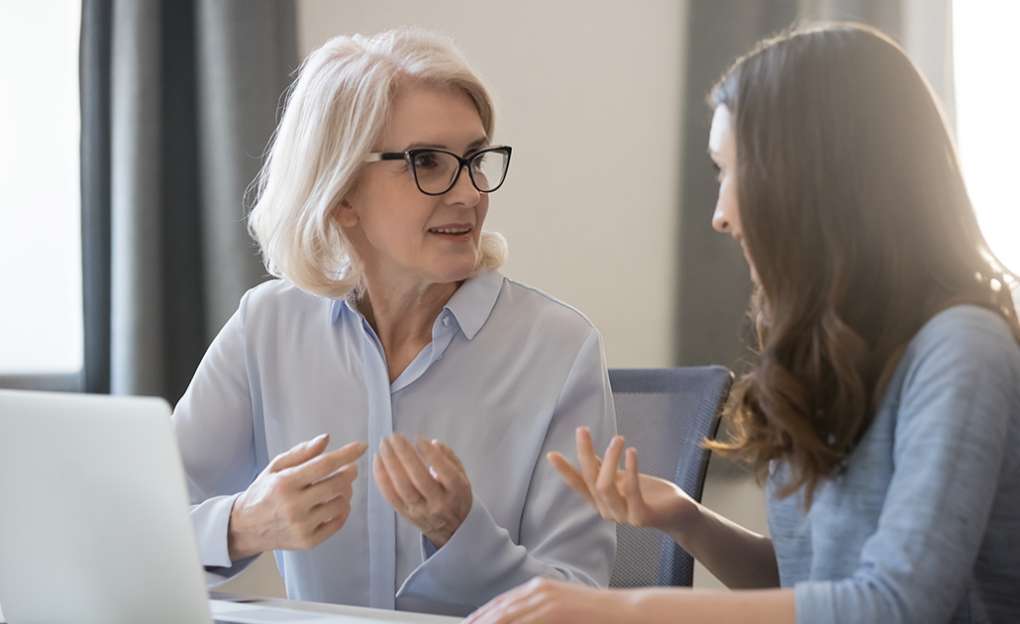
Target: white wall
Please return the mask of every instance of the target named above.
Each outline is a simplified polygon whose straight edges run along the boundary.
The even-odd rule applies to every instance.
[[[598,3],[577,0],[490,2],[435,0],[426,3],[407,0],[298,0],[298,39],[302,57],[336,34],[371,33],[407,24],[436,30],[452,36],[493,92],[497,105],[496,140],[515,147],[508,183],[494,195],[487,228],[504,233],[510,244],[510,261],[504,270],[510,277],[546,291],[584,311],[604,334],[610,367],[666,366],[672,364],[680,146],[685,3],[674,0]]]

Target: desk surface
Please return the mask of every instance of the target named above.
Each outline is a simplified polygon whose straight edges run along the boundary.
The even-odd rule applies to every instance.
[[[261,609],[282,609],[303,614],[317,614],[325,616],[334,615],[338,623],[348,621],[352,624],[382,623],[387,624],[400,623],[423,624],[452,624],[463,621],[458,618],[416,613],[375,609],[323,603],[306,602],[282,599],[249,598],[242,601],[210,599],[210,606],[214,619],[228,613],[233,617],[243,617],[246,611],[257,611]],[[332,618],[322,620],[323,624],[329,623]],[[317,620],[309,620],[309,624],[313,624]]]
[[[462,621],[456,618],[414,613],[402,612],[320,603],[305,602],[280,599],[268,599],[255,598],[239,601],[210,599],[210,608],[214,618],[229,613],[233,616],[238,615],[243,616],[244,611],[257,611],[264,608],[281,609],[303,613],[340,616],[335,621],[354,624],[385,623],[436,624],[452,624]],[[6,620],[0,610],[0,624],[4,624]],[[322,620],[323,624],[327,624],[332,618]],[[314,620],[310,620],[308,624],[314,624]]]

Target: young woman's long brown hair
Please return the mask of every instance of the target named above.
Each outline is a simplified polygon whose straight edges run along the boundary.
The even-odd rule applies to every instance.
[[[847,23],[790,33],[767,41],[735,63],[710,93],[711,106],[725,105],[733,114],[737,146],[739,212],[746,246],[758,277],[751,311],[757,326],[760,354],[754,369],[737,383],[728,411],[732,440],[707,443],[713,449],[747,460],[762,479],[771,460],[787,462],[790,476],[779,493],[782,497],[804,487],[806,506],[820,482],[838,470],[868,427],[903,348],[926,321],[943,308],[966,302],[996,310],[1010,323],[1020,341],[1020,331],[1008,286],[1015,279],[994,259],[980,231],[964,185],[954,145],[936,101],[924,79],[896,44],[873,29]]]

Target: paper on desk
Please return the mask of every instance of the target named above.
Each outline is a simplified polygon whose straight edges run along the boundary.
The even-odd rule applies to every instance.
[[[308,622],[319,622],[325,624],[376,624],[376,621],[362,618],[355,618],[295,610],[288,610],[237,603],[225,603],[211,599],[210,604],[212,615],[217,621],[223,620],[238,624],[267,624],[271,623],[286,624]]]
[[[390,611],[348,606],[305,603],[295,602],[291,608],[287,608],[287,601],[268,600],[263,604],[227,602],[213,599],[209,601],[213,619],[244,624],[259,624],[293,622],[304,624],[318,623],[327,624],[401,624],[414,623],[443,624],[460,622],[460,618],[456,618],[414,613]],[[313,611],[308,608],[322,609]]]

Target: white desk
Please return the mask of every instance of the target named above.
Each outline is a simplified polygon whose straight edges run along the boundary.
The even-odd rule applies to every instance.
[[[242,602],[223,600],[210,600],[210,607],[214,619],[220,615],[230,613],[232,617],[243,616],[245,611],[256,611],[267,608],[282,609],[294,612],[296,616],[318,614],[323,618],[308,619],[308,624],[374,624],[379,623],[390,624],[399,623],[422,624],[453,624],[462,621],[458,618],[356,607],[278,599],[253,599]],[[6,620],[0,610],[0,624],[4,624]]]
[[[318,614],[324,618],[307,619],[308,624],[369,624],[382,623],[391,624],[400,623],[423,624],[453,624],[463,621],[458,618],[407,612],[393,611],[322,603],[306,602],[282,599],[247,599],[242,602],[212,599],[210,606],[214,619],[229,613],[232,618],[242,619],[246,611],[257,611],[261,609],[283,609],[293,612],[296,616]]]

